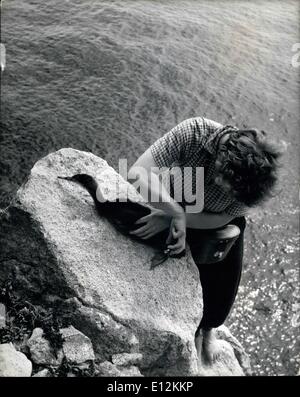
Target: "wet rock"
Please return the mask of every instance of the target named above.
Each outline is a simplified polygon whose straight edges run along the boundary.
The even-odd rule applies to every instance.
[[[92,344],[90,339],[81,332],[76,329],[72,326],[60,330],[63,338],[63,352],[67,362],[77,364],[83,363],[90,360],[94,360],[95,357]]]
[[[141,364],[143,356],[139,353],[122,353],[120,354],[116,354],[112,356],[112,362],[116,365],[121,366],[125,366],[136,365]]]
[[[63,353],[61,349],[57,352],[54,351],[49,342],[43,335],[44,333],[41,328],[35,328],[32,333],[31,337],[27,340],[27,345],[30,351],[32,361],[37,364],[46,365],[58,366],[62,363],[63,357]]]
[[[32,364],[30,360],[22,353],[17,351],[14,346],[10,343],[6,343],[4,344],[0,344],[0,377],[30,377],[32,372]]]

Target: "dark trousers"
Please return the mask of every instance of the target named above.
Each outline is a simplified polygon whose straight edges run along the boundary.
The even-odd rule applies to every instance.
[[[203,316],[195,335],[198,335],[200,328],[214,328],[223,324],[227,317],[231,309],[235,299],[240,281],[242,268],[243,252],[243,241],[244,231],[246,224],[244,216],[232,220],[228,223],[236,225],[240,228],[241,233],[227,255],[222,261],[212,264],[196,264],[199,270],[203,294]],[[201,237],[197,240],[197,232],[200,232],[196,229],[187,229],[187,241],[191,249],[192,254],[196,252],[197,248],[201,242]]]

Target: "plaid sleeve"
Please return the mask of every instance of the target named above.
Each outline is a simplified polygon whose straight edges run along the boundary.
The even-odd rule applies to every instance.
[[[236,201],[235,201],[227,207],[224,211],[227,214],[231,216],[237,217],[241,217],[247,215],[249,211],[249,208],[245,205]]]
[[[155,162],[158,167],[170,167],[175,163],[184,163],[191,155],[194,151],[202,147],[204,143],[204,135],[205,133],[202,118],[192,118],[183,121],[151,145],[150,149]]]

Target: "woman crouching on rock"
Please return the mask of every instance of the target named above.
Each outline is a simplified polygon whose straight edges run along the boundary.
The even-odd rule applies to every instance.
[[[153,207],[151,214],[137,221],[142,226],[132,233],[141,238],[147,239],[164,230],[169,229],[167,244],[172,255],[180,254],[184,249],[187,240],[199,271],[203,294],[204,311],[202,319],[195,334],[195,340],[199,361],[213,362],[219,352],[218,343],[213,330],[224,323],[234,303],[241,276],[243,253],[243,238],[245,226],[245,216],[251,207],[257,206],[270,196],[277,179],[279,157],[281,152],[275,144],[268,141],[264,133],[254,129],[242,130],[232,126],[225,126],[201,117],[197,117],[185,120],[159,139],[141,155],[130,170],[128,175],[135,175],[138,179],[130,179],[130,183],[137,180],[141,189],[148,192],[147,198]],[[235,225],[239,233],[229,251],[222,258],[222,252],[214,254],[219,260],[204,263],[199,252],[202,248],[201,239],[205,234],[225,229],[229,225]],[[171,172],[174,167],[183,171],[180,175],[184,197],[194,197],[198,194],[195,190],[200,187],[197,183],[197,173],[193,172],[190,178],[183,178],[185,168],[194,171],[200,167],[204,167],[204,176],[200,194],[204,199],[203,205],[199,212],[186,211],[187,203],[184,198],[178,201],[178,176],[172,176],[169,189],[163,184],[159,176],[160,170],[168,168]]]

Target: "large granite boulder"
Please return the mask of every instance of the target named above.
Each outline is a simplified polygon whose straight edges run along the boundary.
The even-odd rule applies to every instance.
[[[142,353],[142,359],[139,367],[144,375],[197,375],[197,370],[194,334],[202,314],[202,295],[198,272],[188,249],[186,257],[179,259],[169,259],[161,266],[150,271],[150,262],[155,250],[121,235],[108,221],[97,214],[92,198],[84,188],[75,183],[57,178],[60,176],[71,176],[77,173],[87,173],[97,178],[105,195],[109,197],[125,195],[133,200],[142,201],[136,190],[102,159],[92,154],[72,149],[62,149],[43,158],[35,164],[27,180],[19,190],[14,200],[1,217],[1,251],[0,284],[12,273],[19,294],[33,301],[48,304],[61,300],[63,308],[73,317],[72,324],[91,339],[96,356],[102,361],[110,360],[113,355],[124,353]]]

